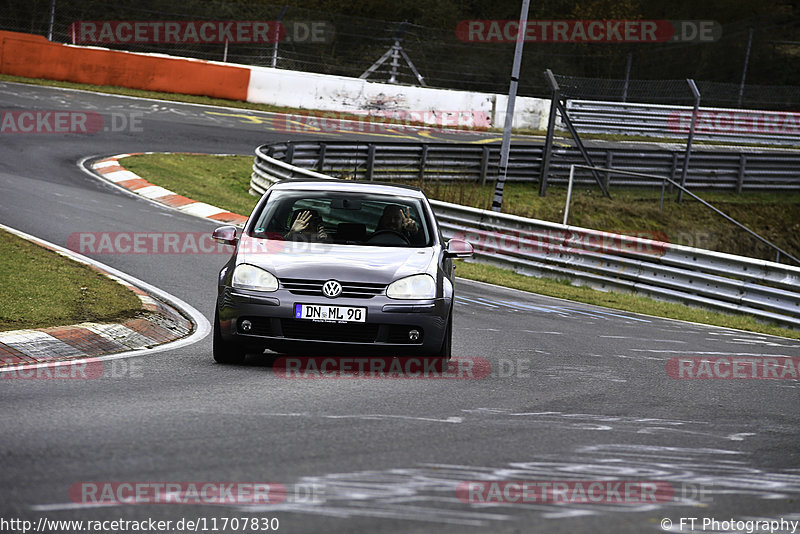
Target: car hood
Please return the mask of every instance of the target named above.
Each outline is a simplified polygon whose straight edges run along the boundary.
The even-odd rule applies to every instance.
[[[334,279],[342,281],[363,282],[388,284],[393,281],[406,276],[426,272],[436,276],[430,270],[435,251],[435,247],[415,248],[402,248],[294,242],[261,239],[244,236],[239,245],[237,264],[246,263],[258,266],[267,270],[279,278],[297,278],[321,280]]]

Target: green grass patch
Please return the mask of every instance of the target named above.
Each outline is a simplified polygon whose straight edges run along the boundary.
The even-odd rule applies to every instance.
[[[527,276],[494,266],[458,260],[456,264],[456,276],[549,296],[631,312],[744,330],[791,338],[800,339],[800,332],[775,325],[763,324],[749,316],[724,314],[700,308],[688,307],[680,304],[653,300],[649,298],[632,294],[599,291],[585,286],[575,286],[563,281]]]
[[[130,290],[86,265],[72,260],[7,232],[0,230],[0,292],[4,296],[0,301],[0,331],[66,325],[88,321],[99,322],[114,322],[135,316],[142,308],[140,299]]]
[[[249,216],[258,199],[248,193],[249,183],[254,156],[217,156],[166,154],[128,156],[121,162],[124,167],[151,182],[192,199],[207,203],[238,214]]]
[[[473,263],[459,262],[457,272],[458,276],[546,295],[633,312],[795,338],[800,338],[800,332],[758,322],[750,316],[723,314],[673,303],[667,303],[636,295],[600,291],[585,287],[572,286],[568,282],[527,276],[492,266]],[[179,193],[248,216],[257,199],[247,193],[252,162],[250,157],[224,156],[140,155],[124,159],[123,165],[149,181]],[[663,228],[664,221],[651,219],[653,208],[658,213],[658,193],[632,190],[619,191],[612,202],[593,192],[576,195],[576,206],[583,210],[587,225],[602,224],[605,230],[625,233],[626,228],[653,230]],[[508,183],[503,211],[516,210],[519,214],[560,221],[566,192],[554,188],[542,199],[532,185]],[[796,213],[797,196],[784,193],[748,193],[740,195],[714,193],[708,196],[717,200],[727,200],[731,206],[740,206],[743,212],[758,211],[759,206],[768,205],[777,212]],[[432,183],[432,195],[444,196],[443,191],[450,187],[448,201],[488,207],[491,189],[467,184],[448,186]],[[673,219],[687,225],[687,232],[707,232],[707,219],[701,219],[694,224],[678,211]],[[792,223],[797,226],[800,216],[796,216]],[[693,203],[685,203],[683,210]],[[237,205],[247,209],[237,210]],[[486,192],[487,198],[480,197]]]

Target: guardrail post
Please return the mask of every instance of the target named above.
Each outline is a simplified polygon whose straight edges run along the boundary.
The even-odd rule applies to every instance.
[[[421,158],[420,160],[418,177],[420,188],[424,182],[424,177],[427,161],[428,155],[428,151],[429,147],[427,143],[423,143],[422,146]]]
[[[672,167],[670,177],[672,181],[676,181],[677,175],[678,160],[678,156],[677,152],[672,152]],[[670,194],[673,192],[673,186],[671,181],[669,184],[668,190]]]
[[[548,127],[545,141],[543,149],[542,162],[540,176],[539,195],[543,198],[546,194],[547,184],[555,125],[556,115],[558,108],[557,103],[560,98],[560,88],[552,72],[549,68],[545,73],[545,77],[550,85],[552,90],[549,118],[548,119]]]
[[[480,171],[480,184],[481,186],[485,185],[487,177],[488,171],[488,167],[490,155],[490,150],[488,146],[484,145],[482,148],[482,157]]]
[[[745,173],[746,161],[746,155],[740,153],[738,174],[736,188],[736,193],[739,194],[742,192]]]
[[[368,152],[366,166],[366,174],[365,179],[369,181],[373,181],[373,176],[375,161],[376,146],[373,142],[368,145]]]
[[[326,153],[327,144],[323,142],[319,142],[319,157],[317,167],[318,172],[322,172],[324,169],[324,165]]]
[[[285,159],[286,163],[291,164],[293,163],[294,152],[295,150],[295,146],[293,142],[289,142],[287,145],[286,157]]]
[[[570,168],[569,176],[567,193],[564,211],[563,225],[568,225],[568,219],[572,193],[574,177],[575,165],[571,165]]]
[[[695,99],[690,128],[683,165],[680,184],[683,187],[685,187],[691,151],[701,96],[693,79],[686,79],[689,85]],[[678,193],[677,203],[681,203],[683,198],[683,188]]]
[[[613,168],[613,152],[610,150],[608,150],[606,160],[606,168],[611,169]],[[610,171],[604,174],[604,183],[607,190],[610,184],[610,175],[611,175]]]
[[[569,116],[564,105],[558,100],[556,104],[564,122],[574,141],[593,177],[603,193],[608,198],[612,198],[595,168],[595,166],[591,158]]]

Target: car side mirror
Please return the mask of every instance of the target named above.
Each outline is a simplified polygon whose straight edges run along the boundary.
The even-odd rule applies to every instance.
[[[236,226],[222,226],[214,230],[212,234],[212,239],[217,242],[228,245],[234,246],[237,244],[238,240],[236,233]]]
[[[472,246],[469,242],[459,239],[454,238],[449,240],[444,253],[446,257],[468,258],[472,256],[474,251]]]

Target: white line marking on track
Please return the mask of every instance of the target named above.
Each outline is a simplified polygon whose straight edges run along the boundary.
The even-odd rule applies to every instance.
[[[799,354],[789,355],[782,354],[760,353],[728,352],[716,351],[702,351],[680,350],[650,349],[631,348],[629,350],[637,352],[645,352],[664,353],[677,354],[700,355],[716,355],[738,357],[776,357],[797,358]]]

